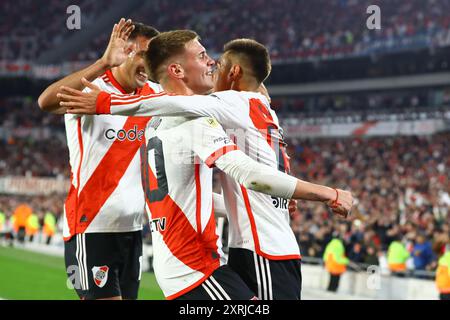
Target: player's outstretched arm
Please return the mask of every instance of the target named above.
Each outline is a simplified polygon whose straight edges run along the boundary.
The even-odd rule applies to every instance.
[[[231,107],[217,97],[211,95],[207,96],[199,95],[186,96],[182,95],[169,95],[163,92],[158,94],[142,95],[111,94],[104,91],[94,90],[86,92],[63,86],[57,96],[61,99],[60,106],[67,108],[67,113],[74,114],[108,114],[126,116],[190,116],[195,117],[212,116],[220,120],[227,118],[232,114]],[[93,84],[85,79],[80,79],[84,86],[91,89],[93,88]]]
[[[80,80],[85,78],[91,81],[102,75],[108,70],[121,64],[125,61],[129,54],[133,52],[134,47],[126,42],[134,27],[131,20],[126,21],[123,17],[118,23],[114,25],[108,45],[103,56],[93,64],[79,71],[69,75],[47,87],[39,97],[38,100],[39,107],[44,111],[61,114],[66,112],[66,108],[60,105],[60,99],[57,94],[61,86],[64,86],[75,89],[82,90],[85,86]]]
[[[270,167],[257,162],[252,159],[239,150],[235,150],[223,155],[214,162],[216,166],[248,189],[264,193],[273,196],[282,198],[322,202],[329,206],[334,213],[344,217],[347,217],[351,210],[353,202],[352,194],[348,191],[339,189],[335,189],[321,185],[315,184],[301,180]]]

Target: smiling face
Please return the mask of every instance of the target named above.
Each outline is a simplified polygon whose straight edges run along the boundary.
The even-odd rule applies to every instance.
[[[148,76],[145,69],[145,65],[144,56],[150,42],[150,39],[142,36],[138,36],[133,40],[136,46],[136,54],[133,56],[128,58],[124,64],[123,67],[126,72],[128,82],[132,88],[139,88],[144,86],[148,80]]]
[[[187,86],[196,94],[204,94],[210,92],[213,87],[213,69],[215,64],[214,60],[210,58],[206,52],[206,50],[200,43],[197,38],[185,43],[185,50],[180,60],[180,64],[183,69],[184,76],[183,80]]]

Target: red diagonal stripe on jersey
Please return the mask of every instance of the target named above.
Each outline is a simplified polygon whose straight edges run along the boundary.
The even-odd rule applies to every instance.
[[[205,274],[211,273],[220,266],[217,244],[218,237],[215,231],[215,225],[211,228],[211,221],[215,222],[213,215],[203,233],[198,233],[192,226],[185,214],[177,204],[167,194],[164,199],[160,201],[150,202],[148,198],[146,200],[151,213],[151,219],[166,218],[166,226],[164,230],[159,230],[165,243],[173,255],[184,264],[192,269]],[[153,172],[149,171],[150,179],[156,179]]]
[[[219,258],[216,244],[218,237],[215,233],[215,229],[206,228],[204,233],[200,234],[194,229],[184,213],[174,201],[168,195],[161,201],[150,203],[147,198],[147,203],[150,209],[152,219],[166,217],[166,227],[164,231],[159,230],[163,237],[163,240],[173,255],[184,264],[192,269],[203,273],[207,273],[214,270],[220,266]]]
[[[77,219],[81,219],[82,215],[86,217],[86,222],[77,221],[76,233],[80,233],[84,232],[109,197],[115,190],[143,141],[136,140],[132,141],[126,139],[122,141],[115,140],[81,191],[78,198]],[[124,125],[123,130],[127,131],[137,126],[137,130],[145,130],[146,125],[150,118],[148,117],[129,117]]]

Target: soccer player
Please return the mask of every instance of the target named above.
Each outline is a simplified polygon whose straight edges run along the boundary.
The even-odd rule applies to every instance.
[[[144,139],[144,130],[149,120],[149,117],[114,117],[106,115],[82,116],[65,114],[65,121],[71,168],[71,187],[65,203],[63,236],[65,241],[65,259],[68,275],[81,299],[136,299],[141,275],[142,251],[142,221],[145,210],[144,194],[141,184],[140,161],[139,149]],[[102,58],[93,64],[49,86],[41,95],[38,102],[42,110],[57,113],[65,113],[65,109],[60,107],[56,94],[61,85],[83,90],[80,79],[84,77],[93,81],[97,86],[110,93],[148,94],[160,91],[160,86],[149,81],[145,69],[143,56],[151,39],[159,33],[155,28],[122,19],[114,26],[108,46]]]
[[[230,223],[230,252],[229,263],[261,299],[299,299],[301,286],[299,249],[289,225],[289,218],[286,193],[280,197],[280,190],[289,185],[289,181],[281,183],[288,164],[277,119],[265,97],[256,92],[270,71],[270,63],[266,49],[254,41],[240,40],[229,43],[218,65],[216,90],[237,89],[232,91],[217,92],[210,96],[172,96],[183,94],[203,93],[208,91],[212,65],[208,63],[206,52],[199,42],[196,33],[188,31],[176,31],[162,34],[154,39],[147,53],[147,61],[151,76],[161,83],[168,95],[161,94],[144,97],[109,95],[88,84],[93,90],[90,96],[73,90],[64,90],[67,94],[61,94],[62,98],[70,100],[61,104],[74,109],[70,112],[91,112],[98,101],[97,112],[128,114],[214,116],[227,129],[242,129],[244,134],[234,133],[237,146],[261,164],[256,166],[240,155],[238,150],[223,149],[227,152],[218,159],[214,156],[204,159],[205,163],[214,164],[229,175],[222,182]],[[296,186],[292,198],[321,201],[328,204],[336,213],[346,215],[351,208],[352,198],[349,192],[333,189],[296,180]],[[172,36],[180,34],[187,37],[186,46],[172,47]],[[260,170],[252,170],[251,174],[237,174],[232,171],[254,166]],[[227,165],[232,165],[235,169],[230,171]],[[271,197],[254,191],[269,193]],[[162,143],[162,149],[171,143]],[[226,137],[212,139],[220,141]],[[175,121],[165,118],[161,121]],[[202,139],[197,134],[194,139]],[[279,168],[278,175],[273,172]],[[231,162],[224,165],[221,161]],[[190,136],[187,130],[185,136]]]

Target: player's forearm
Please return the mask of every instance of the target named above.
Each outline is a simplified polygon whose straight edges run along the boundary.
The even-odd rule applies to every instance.
[[[275,197],[279,197],[288,199],[292,198],[296,188],[297,183],[297,179],[273,168],[255,161],[243,153],[242,151],[237,150],[229,152],[216,160],[215,165],[221,170],[237,181],[238,183],[251,190],[261,192]]]
[[[334,199],[336,195],[336,191],[328,187],[307,182],[296,178],[266,165],[256,162],[241,151],[237,150],[228,153],[217,160],[215,164],[220,169],[232,177],[248,189],[268,194],[272,196],[290,199],[317,201],[325,202]]]
[[[66,108],[62,108],[59,104],[60,100],[57,96],[60,87],[64,86],[72,88],[79,90],[83,90],[85,88],[81,82],[81,78],[85,78],[90,81],[92,81],[103,74],[108,70],[108,66],[100,59],[93,64],[79,71],[69,75],[52,84],[44,90],[42,94],[39,96],[38,101],[39,107],[44,111],[56,113],[64,113]]]
[[[216,110],[220,110],[221,103],[217,98],[208,96],[170,96],[165,93],[154,94],[142,96],[138,95],[129,95],[109,94],[102,92],[97,100],[96,114],[107,114],[127,116],[191,116],[195,117],[206,116],[216,116]]]
[[[166,99],[167,95],[164,93],[145,95],[146,96],[138,95],[110,94],[105,92],[101,92],[97,100],[96,113],[99,114],[108,114],[126,116],[164,116],[168,114],[170,109],[165,107],[169,105]]]
[[[333,188],[308,182],[298,179],[297,181],[295,190],[293,194],[292,198],[297,200],[318,201],[324,202],[332,200],[336,197],[336,192]]]

